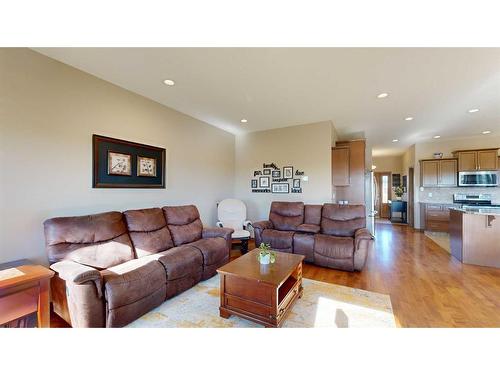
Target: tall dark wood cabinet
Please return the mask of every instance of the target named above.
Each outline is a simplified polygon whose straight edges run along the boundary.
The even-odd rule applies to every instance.
[[[332,184],[335,195],[335,201],[337,202],[341,200],[350,202],[348,204],[365,204],[365,140],[355,140],[349,141],[336,142],[336,146],[332,149]]]

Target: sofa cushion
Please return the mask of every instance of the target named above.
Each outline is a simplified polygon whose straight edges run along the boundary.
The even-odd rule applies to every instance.
[[[175,247],[201,239],[203,226],[196,206],[192,205],[187,206],[181,206],[163,207],[163,211],[165,216],[168,228],[172,236]]]
[[[281,230],[295,230],[297,226],[304,223],[304,204],[301,202],[272,202],[270,211],[269,220],[272,222],[274,229]]]
[[[164,251],[174,246],[172,238],[167,226],[165,218],[160,208],[153,208],[149,209],[131,210],[123,212],[129,232],[130,237],[135,249],[137,257],[141,257]]]
[[[315,234],[320,232],[320,227],[319,225],[309,224],[300,224],[296,229],[297,232],[301,232],[306,233]]]
[[[305,205],[304,206],[304,223],[307,224],[311,224],[318,225],[319,227],[321,220],[321,216],[323,205],[313,205],[307,204]]]
[[[101,272],[103,277],[106,300],[109,311],[110,310],[134,303],[151,295],[163,288],[166,292],[165,285],[167,280],[164,268],[158,261],[153,259],[142,258],[132,260],[110,268]]]
[[[123,217],[121,212],[107,212],[99,214],[74,217],[61,217],[49,219],[44,222],[46,246],[50,263],[66,260],[72,260],[78,263],[100,269],[104,269],[134,259],[134,252]]]
[[[292,231],[284,231],[269,229],[265,229],[262,234],[262,242],[270,245],[272,249],[281,251],[286,252],[292,252],[292,247],[294,232]]]
[[[229,257],[229,253],[225,239],[219,237],[214,238],[207,238],[196,241],[189,244],[189,246],[195,247],[200,251],[203,256],[203,264],[206,266],[217,264],[219,264]]]
[[[315,255],[319,254],[325,257],[338,259],[353,258],[354,248],[354,239],[350,237],[339,237],[320,234],[315,235],[314,248]]]
[[[356,231],[357,230],[366,226],[365,209],[363,205],[349,205],[325,204],[322,211],[321,228],[321,233],[336,236],[346,236],[353,237]]]
[[[293,254],[305,255],[305,262],[314,262],[314,248],[315,236],[311,234],[301,233],[295,233],[293,240]]]
[[[201,253],[198,249],[188,245],[182,245],[184,246],[175,247],[166,251],[149,256],[146,258],[156,259],[164,266],[166,273],[166,277],[168,281],[176,280],[191,275],[201,275],[203,264],[203,258]]]

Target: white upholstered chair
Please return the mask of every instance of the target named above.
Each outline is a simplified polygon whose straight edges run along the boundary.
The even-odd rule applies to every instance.
[[[232,239],[241,241],[242,245],[242,252],[245,253],[248,251],[248,241],[250,238],[249,226],[251,226],[251,222],[246,219],[246,206],[241,200],[233,199],[225,199],[218,204],[218,221],[216,226],[235,229],[232,235]]]

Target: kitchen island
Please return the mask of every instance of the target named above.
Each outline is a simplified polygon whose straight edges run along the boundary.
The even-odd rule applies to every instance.
[[[452,256],[466,264],[470,264],[500,268],[500,208],[458,208],[454,207],[450,209],[450,243]]]

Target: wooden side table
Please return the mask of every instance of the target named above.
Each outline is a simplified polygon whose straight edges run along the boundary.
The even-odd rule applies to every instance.
[[[50,327],[50,300],[49,296],[50,286],[50,279],[55,275],[53,271],[43,266],[34,264],[26,260],[22,260],[8,263],[0,264],[0,326],[5,325],[10,322],[17,320],[35,312],[37,313],[37,317],[38,327]]]

